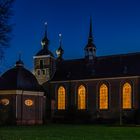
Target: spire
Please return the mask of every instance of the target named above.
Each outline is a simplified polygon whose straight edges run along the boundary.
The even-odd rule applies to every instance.
[[[90,22],[89,35],[88,40],[89,44],[91,42],[93,42],[92,27],[92,18],[90,16]]]
[[[21,60],[21,52],[19,52],[19,60]]]
[[[60,48],[62,45],[62,34],[59,34],[59,38]]]
[[[48,38],[47,37],[47,22],[44,23],[45,27],[45,32],[44,37]]]
[[[62,48],[62,34],[59,34],[59,47],[56,51],[57,56],[58,58],[56,59],[61,60],[63,59],[62,56],[64,52],[64,50]]]
[[[45,30],[44,37],[41,42],[42,48],[44,48],[48,47],[49,43],[49,41],[47,35],[47,22],[44,23],[45,27]]]
[[[88,42],[85,48],[85,58],[90,59],[88,60],[93,60],[96,56],[96,47],[94,43],[92,31],[92,19],[90,16],[90,22],[89,31]]]

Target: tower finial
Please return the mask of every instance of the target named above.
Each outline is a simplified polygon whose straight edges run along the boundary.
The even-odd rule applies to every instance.
[[[49,41],[47,35],[47,22],[44,23],[45,27],[45,32],[44,37],[41,42],[42,48],[47,48],[49,44]]]
[[[18,55],[20,56],[18,56],[19,58],[16,62],[15,66],[23,66],[24,64],[22,60],[21,59],[21,53],[20,51]]]
[[[60,32],[59,37],[60,48],[62,45],[62,34]]]
[[[45,27],[45,37],[47,37],[47,22],[44,23]]]
[[[88,42],[92,42],[93,40],[92,27],[92,17],[90,15],[90,22],[89,33]]]
[[[62,34],[59,34],[59,41],[60,45],[59,48],[56,50],[57,58],[58,56],[57,60],[59,61],[63,60],[62,55],[63,57],[64,50],[62,48]]]
[[[19,62],[21,59],[21,52],[19,52],[18,56],[19,54]]]

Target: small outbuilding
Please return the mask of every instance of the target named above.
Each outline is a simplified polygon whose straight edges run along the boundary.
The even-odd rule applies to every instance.
[[[45,110],[45,98],[44,93],[42,87],[38,83],[37,79],[35,77],[31,72],[24,68],[24,66],[23,62],[19,59],[13,68],[7,71],[1,76],[0,81],[0,124],[8,124],[27,125],[42,124]]]

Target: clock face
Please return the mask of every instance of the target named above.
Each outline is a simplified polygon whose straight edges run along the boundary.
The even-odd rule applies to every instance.
[[[26,99],[25,101],[25,105],[28,106],[32,106],[33,104],[33,100],[29,99]]]
[[[5,98],[3,99],[1,99],[0,102],[1,104],[7,106],[9,104],[9,100]]]

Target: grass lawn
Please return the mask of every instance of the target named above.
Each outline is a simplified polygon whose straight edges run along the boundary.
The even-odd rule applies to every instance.
[[[53,124],[49,124],[45,126],[13,126],[5,127],[1,126],[0,129],[0,140],[140,140],[140,127],[123,127],[99,125],[75,125]]]

